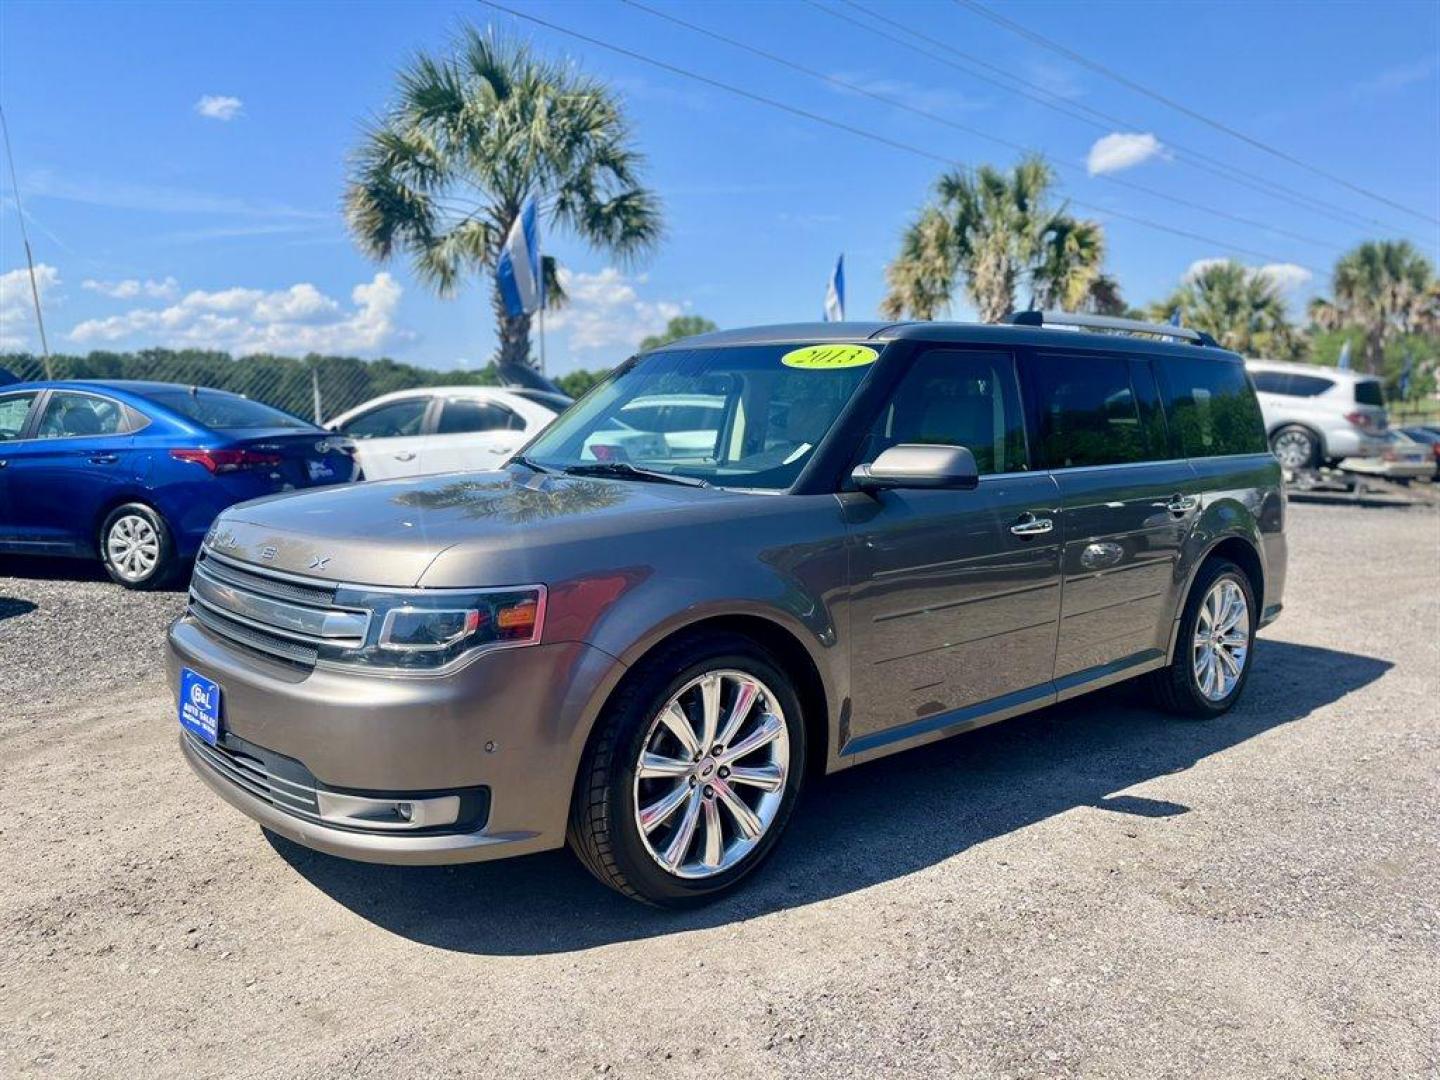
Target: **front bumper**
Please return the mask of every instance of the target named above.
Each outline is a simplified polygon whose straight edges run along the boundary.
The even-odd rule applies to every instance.
[[[596,711],[624,669],[620,662],[587,644],[566,642],[490,652],[444,677],[380,676],[320,669],[304,671],[217,640],[186,615],[170,626],[166,664],[173,695],[178,691],[181,667],[190,667],[220,685],[222,729],[249,744],[301,763],[320,786],[356,794],[400,798],[402,794],[478,788],[489,790],[488,816],[479,830],[415,833],[337,828],[288,811],[283,804],[230,779],[182,735],[182,753],[195,772],[224,799],[262,825],[307,847],[361,861],[404,864],[452,863],[497,858],[554,848],[563,844],[575,774]]]

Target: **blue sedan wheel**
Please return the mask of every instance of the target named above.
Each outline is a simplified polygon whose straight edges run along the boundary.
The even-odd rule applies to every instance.
[[[163,586],[173,577],[176,560],[169,531],[161,517],[149,507],[138,502],[118,507],[106,518],[100,537],[100,553],[107,572],[112,579],[123,586],[134,589],[148,589]]]

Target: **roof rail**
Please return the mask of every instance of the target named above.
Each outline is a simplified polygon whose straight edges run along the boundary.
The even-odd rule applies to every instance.
[[[1040,327],[1054,325],[1152,335],[1187,341],[1204,346],[1218,346],[1217,342],[1205,332],[1168,323],[1153,323],[1117,317],[1059,311],[1041,311],[1029,310],[1014,313],[1008,320],[1013,325]]]

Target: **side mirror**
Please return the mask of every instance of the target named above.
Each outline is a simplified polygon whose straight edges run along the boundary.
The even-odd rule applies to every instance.
[[[950,445],[901,444],[890,448],[881,453],[872,464],[857,466],[852,473],[852,479],[861,490],[872,491],[890,488],[971,490],[978,486],[979,474],[973,455],[967,447]]]

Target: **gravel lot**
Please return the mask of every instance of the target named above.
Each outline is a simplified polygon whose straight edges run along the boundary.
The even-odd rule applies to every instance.
[[[695,914],[657,914],[608,893],[562,852],[485,866],[406,870],[350,865],[271,839],[206,791],[179,760],[172,707],[158,673],[159,635],[181,595],[132,596],[98,579],[69,583],[28,565],[0,582],[0,1071],[11,1076],[774,1076],[1438,1076],[1440,1049],[1440,519],[1434,511],[1297,505],[1291,507],[1292,568],[1285,617],[1263,637],[1245,702],[1222,720],[1189,724],[1154,713],[1123,687],[842,775],[813,786],[774,862],[738,896]]]

